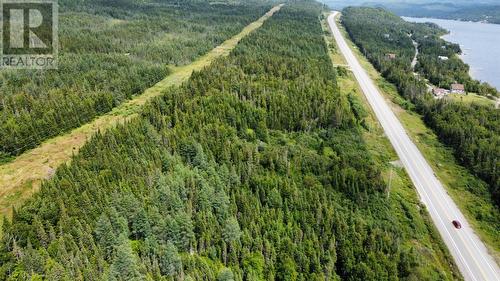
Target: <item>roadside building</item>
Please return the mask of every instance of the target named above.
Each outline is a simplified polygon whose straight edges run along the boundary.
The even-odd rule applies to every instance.
[[[387,55],[386,53],[386,58],[391,60],[396,59],[396,54],[392,53],[388,53]]]
[[[445,96],[450,93],[450,91],[442,88],[433,88],[432,93],[433,91],[433,94],[436,99],[440,99],[444,97]]]
[[[465,94],[465,88],[463,84],[452,84],[451,87],[451,93],[461,94]]]
[[[439,59],[445,61],[449,59],[447,56],[438,56]]]

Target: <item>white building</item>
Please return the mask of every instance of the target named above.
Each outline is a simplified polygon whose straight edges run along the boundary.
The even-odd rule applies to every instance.
[[[436,99],[440,99],[449,94],[450,92],[450,91],[445,89],[439,88],[433,88],[432,93],[433,91],[433,94]]]
[[[465,94],[465,88],[463,84],[452,84],[451,87],[451,93],[461,94]]]

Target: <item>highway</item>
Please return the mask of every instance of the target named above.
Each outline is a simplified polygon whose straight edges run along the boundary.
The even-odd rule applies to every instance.
[[[335,17],[339,12],[333,12],[328,18],[328,24],[340,50],[343,54],[360,85],[363,92],[374,111],[376,116],[397,153],[416,188],[422,202],[426,206],[431,217],[442,238],[449,250],[465,280],[476,281],[500,281],[500,270],[493,258],[488,252],[485,246],[471,228],[463,215],[447,193],[445,189],[435,175],[431,167],[407,134],[404,128],[390,108],[377,88],[357,59],[347,44],[335,22]],[[452,220],[459,220],[462,225],[462,229],[457,229],[452,225]]]

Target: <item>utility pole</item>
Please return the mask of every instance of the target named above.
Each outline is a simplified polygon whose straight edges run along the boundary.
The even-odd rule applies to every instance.
[[[387,197],[388,200],[390,196],[390,191],[392,182],[393,174],[393,168],[391,164],[390,176],[388,184]]]

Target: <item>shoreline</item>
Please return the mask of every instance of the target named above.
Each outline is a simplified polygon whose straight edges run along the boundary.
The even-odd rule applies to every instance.
[[[488,25],[500,25],[500,23],[496,23],[485,21],[475,21],[458,19],[448,18],[440,18],[423,16],[423,17],[416,16],[398,15],[402,18],[412,18],[423,19],[444,20],[460,22],[465,23],[476,23]]]
[[[430,17],[413,17],[401,16],[402,19],[408,22],[416,23],[420,23],[429,22],[436,24],[447,31],[447,33],[440,36],[440,38],[448,42],[460,45],[461,52],[457,55],[463,63],[469,67],[468,75],[474,80],[478,81],[481,83],[486,83],[493,87],[500,93],[500,80],[496,81],[489,77],[481,77],[481,73],[489,73],[490,68],[486,67],[479,62],[474,63],[469,60],[474,60],[473,50],[470,46],[466,46],[463,42],[458,42],[462,40],[456,40],[456,38],[449,38],[455,36],[456,32],[454,32],[448,27],[443,25],[435,21],[452,21],[461,24],[467,23],[488,25],[489,26],[500,29],[500,24],[484,23],[480,22],[466,21],[462,21],[454,19],[428,18]],[[480,53],[481,50],[476,50],[476,53]],[[492,66],[491,69],[495,69]],[[500,63],[500,60],[497,62]]]

